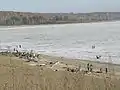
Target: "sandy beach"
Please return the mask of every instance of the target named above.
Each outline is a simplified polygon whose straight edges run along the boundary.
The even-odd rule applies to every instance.
[[[65,70],[64,67],[77,68],[80,66],[81,70],[87,70],[87,64],[89,63],[93,65],[93,70],[95,71],[99,71],[101,67],[104,72],[105,70],[105,68],[109,68],[109,72],[112,72],[114,68],[114,73],[119,72],[120,72],[120,65],[118,64],[105,63],[94,61],[87,60],[77,59],[73,59],[61,57],[58,57],[46,55],[41,54],[40,57],[39,62],[37,63],[33,63],[37,65],[37,64],[40,65],[38,64],[43,64],[44,65],[45,63],[46,67],[50,68],[54,70],[58,70],[58,71],[62,69],[63,70]],[[51,67],[50,62],[52,62],[53,63]]]
[[[39,58],[38,62],[34,62],[32,61],[28,62],[27,63],[25,59],[21,59],[17,57],[13,57],[0,55],[0,71],[1,69],[0,76],[0,90],[4,90],[4,88],[6,88],[5,90],[15,90],[19,89],[26,90],[67,90],[119,90],[119,84],[118,86],[120,79],[120,66],[118,65],[107,64],[98,62],[89,61],[85,60],[73,59],[69,59],[61,57],[54,57],[41,54],[39,57]],[[93,70],[92,74],[91,72],[86,73],[87,68],[86,67],[87,63],[89,63],[93,65]],[[76,72],[77,71],[67,71],[66,67],[67,68],[75,69],[79,67],[80,65],[80,70]],[[107,66],[109,69],[108,73],[106,74],[104,69],[106,68]],[[98,72],[101,67],[103,70],[102,74]],[[113,71],[114,68],[114,73]]]

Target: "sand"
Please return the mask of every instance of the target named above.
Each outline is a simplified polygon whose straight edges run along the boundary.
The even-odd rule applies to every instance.
[[[83,70],[86,70],[86,64],[89,63],[93,64],[93,71],[96,71],[100,69],[98,68],[107,68],[105,67],[110,65],[106,64],[95,62],[85,60],[69,59],[61,57],[55,57],[44,55],[40,55],[40,58],[38,63],[32,62],[26,62],[21,59],[15,57],[3,56],[1,54],[0,59],[0,90],[119,90],[120,86],[119,87],[120,77],[120,72],[119,74],[120,66],[118,65],[111,65],[109,66],[114,67],[114,74],[110,73],[107,74],[103,73],[94,73],[96,72],[84,74],[82,71]],[[81,71],[77,72],[72,72],[66,71],[67,66],[68,67],[71,68],[75,68],[79,66],[80,64],[81,66]]]

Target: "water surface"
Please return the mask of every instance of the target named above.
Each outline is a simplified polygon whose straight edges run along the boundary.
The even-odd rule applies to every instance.
[[[70,58],[76,58],[93,60],[97,61],[95,57],[96,55],[100,55],[103,57],[99,60],[102,61],[106,61],[104,62],[110,61],[109,55],[110,56],[114,63],[120,63],[120,22],[103,22],[101,23],[91,23],[77,24],[57,25],[47,25],[35,26],[31,26],[11,27],[0,27],[0,39],[2,48],[3,48],[7,45],[16,46],[14,45],[22,44],[23,48],[28,50],[32,49],[44,54],[60,56],[62,56]],[[94,49],[92,49],[92,45],[94,45],[97,47]]]

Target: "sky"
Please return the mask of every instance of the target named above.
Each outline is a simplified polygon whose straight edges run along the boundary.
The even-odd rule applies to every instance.
[[[3,11],[16,11],[33,12],[41,12],[39,13],[46,12],[53,12],[51,13],[60,12],[70,12],[79,13],[96,12],[119,12],[120,10],[120,0],[0,0],[0,10]]]

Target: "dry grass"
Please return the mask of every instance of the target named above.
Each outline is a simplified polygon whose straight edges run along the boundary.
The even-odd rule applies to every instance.
[[[56,71],[56,72],[46,68],[36,67],[32,67],[24,63],[23,61],[17,60],[14,58],[7,57],[3,56],[0,56],[0,90],[119,90],[120,88],[120,84],[119,86],[120,79],[118,79],[114,77],[108,77],[107,79],[106,75],[102,74],[98,77],[91,75],[83,75],[85,74],[78,72],[80,73],[74,73],[63,71]]]

